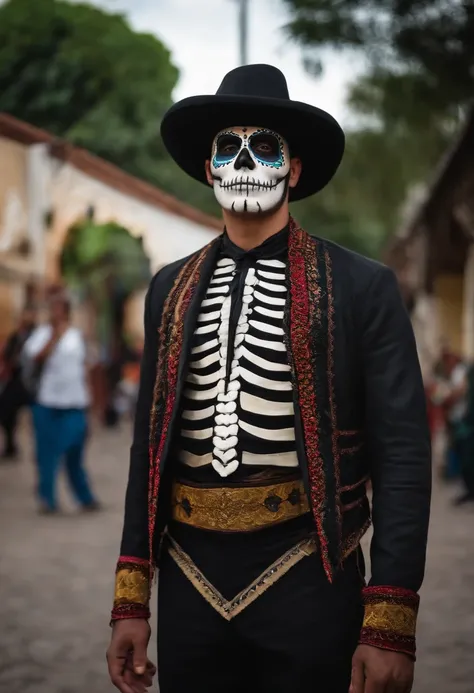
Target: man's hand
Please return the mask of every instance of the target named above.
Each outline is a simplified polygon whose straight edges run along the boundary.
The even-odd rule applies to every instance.
[[[144,693],[152,684],[152,679],[156,672],[156,668],[147,656],[147,648],[151,632],[148,622],[143,619],[125,619],[117,621],[113,624],[112,638],[107,653],[107,659],[110,679],[121,693]]]
[[[57,343],[65,333],[69,327],[69,323],[67,320],[63,320],[53,325],[52,333],[52,337]]]
[[[365,645],[359,645],[353,657],[352,664],[352,677],[349,693],[408,693],[412,690],[414,674],[414,662],[409,656],[404,654],[385,650]]]

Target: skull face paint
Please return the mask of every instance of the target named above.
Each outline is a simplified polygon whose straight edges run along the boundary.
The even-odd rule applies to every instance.
[[[290,158],[288,145],[280,135],[268,129],[253,127],[232,127],[218,133],[213,144],[211,160],[211,173],[214,180],[214,192],[217,200],[222,208],[237,213],[247,213],[256,214],[276,211],[283,203],[287,194],[290,171]]]

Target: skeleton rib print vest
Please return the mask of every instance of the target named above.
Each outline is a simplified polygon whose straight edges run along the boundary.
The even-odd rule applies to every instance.
[[[288,230],[285,229],[253,251],[245,252],[237,248],[225,237],[222,251],[203,300],[193,338],[187,377],[182,400],[182,422],[179,449],[180,462],[194,468],[211,465],[220,477],[230,477],[241,465],[249,470],[264,466],[293,468],[298,466],[295,442],[293,391],[283,329],[284,311],[288,290],[286,276]]]

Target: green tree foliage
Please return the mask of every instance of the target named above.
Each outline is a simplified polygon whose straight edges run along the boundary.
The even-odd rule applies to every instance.
[[[109,343],[111,339],[123,337],[121,319],[117,322],[113,316],[118,306],[123,306],[129,296],[137,290],[146,287],[151,277],[149,260],[144,251],[141,239],[134,237],[124,228],[114,223],[99,225],[85,221],[79,223],[70,230],[63,249],[61,259],[62,275],[73,292],[93,306],[98,319],[98,336],[102,344]]]
[[[350,90],[349,105],[361,118],[359,129],[348,133],[347,151],[343,165],[332,186],[332,194],[338,200],[340,212],[351,212],[350,226],[355,234],[360,226],[371,221],[381,244],[387,234],[393,232],[398,223],[398,212],[409,190],[414,184],[427,178],[457,131],[461,120],[472,98],[474,83],[474,3],[469,0],[284,0],[293,15],[288,31],[303,46],[306,63],[314,62],[319,48],[328,47],[362,52],[367,59],[368,71]]]
[[[378,256],[388,228],[393,227],[396,222],[396,209],[398,200],[406,183],[406,173],[399,166],[398,142],[391,138],[385,144],[384,133],[368,129],[348,134],[344,159],[334,179],[327,188],[317,195],[295,206],[294,213],[305,228],[316,234],[327,238],[361,253],[374,257]],[[386,148],[384,159],[380,159],[380,147]],[[375,176],[374,167],[378,168]]]
[[[71,4],[62,0],[8,0],[0,9],[0,109],[87,149],[128,171],[210,212],[216,211],[211,194],[180,171],[165,153],[159,134],[161,117],[172,102],[172,91],[177,82],[179,74],[165,46],[155,36],[134,32],[122,16],[107,13],[87,4]]]
[[[99,225],[89,222],[81,222],[70,230],[62,252],[61,263],[62,273],[70,286],[81,290],[90,296],[99,295],[109,279],[113,277],[119,279],[123,294],[129,295],[137,289],[146,286],[150,278],[150,270],[149,261],[144,251],[141,239],[134,237],[124,228],[114,223]]]
[[[408,194],[413,186],[427,179],[450,142],[450,135],[441,128],[428,128],[424,131],[419,131],[404,123],[396,123],[388,119],[372,127],[364,127],[347,133],[345,154],[341,166],[332,182],[319,194],[295,206],[296,216],[309,231],[326,237],[363,254],[378,258],[388,236],[396,230],[400,223],[400,213]]]
[[[443,109],[451,107],[455,110],[469,101],[474,88],[474,3],[470,0],[284,0],[292,12],[291,33],[303,46],[312,48],[328,46],[344,49],[363,50],[373,66],[377,66],[376,73],[390,75],[392,83],[384,86],[394,88],[393,79],[402,76],[411,78],[395,89],[403,88],[404,94],[414,103],[423,102],[430,108]],[[414,114],[410,102],[400,106]]]
[[[128,158],[136,160],[147,146],[159,155],[158,123],[161,115],[171,103],[171,93],[177,81],[179,71],[171,64],[169,52],[154,36],[134,33],[121,16],[108,14],[86,4],[70,4],[61,0],[11,0],[0,8],[0,108],[96,152],[121,165]]]

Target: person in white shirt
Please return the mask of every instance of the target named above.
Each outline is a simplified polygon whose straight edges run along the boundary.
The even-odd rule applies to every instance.
[[[86,510],[96,510],[99,506],[91,490],[84,464],[84,453],[87,434],[87,409],[89,405],[89,396],[87,381],[86,346],[81,332],[70,324],[71,302],[61,293],[55,293],[50,300],[50,316],[49,323],[41,325],[34,330],[24,347],[23,357],[25,373],[29,378],[35,401],[32,410],[39,480],[38,489],[41,513],[55,513],[58,509],[56,495],[56,479],[63,458],[72,491],[82,508]]]

